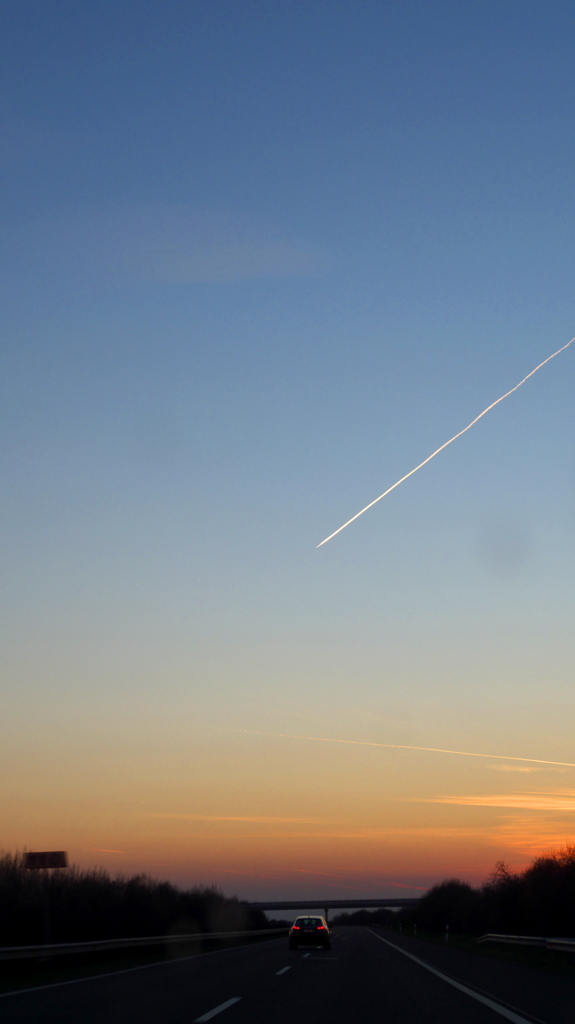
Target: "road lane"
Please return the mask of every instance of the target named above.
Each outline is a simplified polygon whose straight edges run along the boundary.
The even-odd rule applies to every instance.
[[[0,1024],[115,1024],[188,1024],[230,999],[244,996],[245,992],[257,989],[262,977],[273,974],[288,962],[287,940],[282,939],[223,950],[119,973],[27,992],[0,997]],[[235,1010],[234,1006],[224,1012],[217,1020],[226,1021]]]
[[[392,943],[387,939],[377,934],[370,929],[371,933],[378,939],[410,959],[417,964],[457,990],[467,995],[472,999],[492,1009],[499,1015],[515,1024],[529,1024],[525,1017],[521,1015],[515,1008],[499,1003],[487,995],[465,985],[434,967],[426,961]]]
[[[502,1024],[506,1019],[517,1024],[574,1024],[575,984],[564,978],[555,979],[557,999],[549,1000],[548,976],[534,972],[514,973],[512,1018],[490,978],[497,976],[502,965],[483,957],[475,957],[475,985],[457,978],[462,962],[454,952],[411,939],[409,952],[427,965],[407,956],[395,934],[362,928],[336,930],[332,950],[288,950],[285,938],[149,967],[111,977],[93,979],[0,999],[1,1024],[186,1024],[213,1020],[218,1024],[293,1024],[294,1018],[303,1018],[311,1024],[329,1019],[330,1024],[381,1024],[383,1019],[388,1024]],[[539,1002],[529,994],[528,978],[534,993],[539,979],[544,992]],[[468,988],[483,990],[491,1005],[478,1001]],[[532,1006],[545,1007],[545,1014],[535,1014]],[[441,956],[442,964],[430,964],[434,956]],[[458,988],[440,975],[448,974]]]
[[[426,943],[407,934],[376,929],[382,937],[423,959],[436,968],[462,983],[476,989],[506,1005],[510,1005],[540,1020],[554,1024],[575,1024],[575,982],[571,978],[531,968],[511,961],[453,948],[447,943]]]
[[[292,1024],[295,1018],[317,1023],[327,1020],[336,1024],[382,1024],[382,1020],[389,1024],[503,1024],[503,1018],[492,1009],[478,1002],[412,962],[399,951],[385,945],[366,928],[349,929],[348,941],[343,941],[343,932],[333,943],[332,954],[318,950],[305,957],[298,953],[294,954],[294,969],[285,979],[286,983],[280,999],[276,990],[265,984],[253,992],[230,1015],[228,1024]],[[532,1018],[523,1018],[514,1024],[532,1024]]]
[[[205,1024],[231,1006],[240,1001],[241,997],[233,997],[197,1018],[194,1024]]]

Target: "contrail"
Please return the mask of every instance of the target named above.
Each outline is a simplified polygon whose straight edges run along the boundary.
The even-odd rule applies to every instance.
[[[575,341],[575,337],[539,364],[516,385],[487,407],[464,428],[432,453],[428,457],[391,486],[331,534],[323,540],[316,547],[320,547],[329,541],[386,496],[397,487],[429,462],[442,451],[471,428],[492,409],[519,388],[541,368],[571,345]]]
[[[457,750],[419,746],[381,743],[375,742],[328,738],[313,736],[306,736],[244,729],[238,731],[249,734],[283,738],[349,745],[357,745],[381,748],[414,750],[464,756],[503,760],[508,760],[575,768],[575,763],[563,762],[506,755],[500,755],[472,752],[465,752]]]

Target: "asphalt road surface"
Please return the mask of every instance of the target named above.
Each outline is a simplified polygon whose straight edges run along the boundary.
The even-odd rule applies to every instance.
[[[295,1021],[311,1024],[477,1024],[501,1024],[505,1020],[520,1024],[575,1024],[575,983],[570,979],[418,941],[389,932],[364,928],[343,928],[336,931],[331,951],[310,948],[291,952],[283,938],[89,979],[0,996],[0,1024],[175,1024],[201,1024],[212,1020],[217,1024],[289,1024]]]

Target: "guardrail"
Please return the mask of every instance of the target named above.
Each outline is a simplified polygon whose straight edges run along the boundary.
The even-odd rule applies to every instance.
[[[256,937],[263,935],[287,934],[287,928],[274,928],[248,931],[209,933],[197,933],[182,935],[166,935],[151,937],[139,937],[71,943],[46,944],[29,946],[6,947],[0,948],[0,960],[30,959],[34,958],[97,952],[105,950],[177,944],[188,945],[198,940],[208,940]]]
[[[571,939],[551,938],[547,940],[547,949],[558,950],[566,952],[575,953],[575,940]]]
[[[551,950],[558,950],[566,952],[575,953],[575,939],[538,937],[534,936],[526,936],[506,935],[489,933],[475,940],[477,943],[488,942],[493,942],[544,948]]]

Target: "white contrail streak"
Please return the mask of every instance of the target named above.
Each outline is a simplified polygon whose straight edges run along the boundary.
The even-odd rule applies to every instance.
[[[565,767],[575,767],[575,763],[563,762],[506,755],[500,755],[472,752],[466,752],[455,750],[439,748],[431,748],[420,746],[393,744],[365,741],[329,738],[288,734],[280,734],[273,732],[243,729],[238,731],[248,734],[328,743],[365,746],[390,749],[397,749],[414,750],[464,756],[476,757],[501,760],[509,760]]]
[[[429,462],[442,451],[466,432],[491,410],[520,387],[541,368],[571,345],[575,341],[575,337],[540,363],[516,385],[492,403],[477,416],[464,428],[442,445],[419,464],[391,486],[331,534],[323,540],[316,547],[320,547],[329,541],[386,496],[397,487]]]

